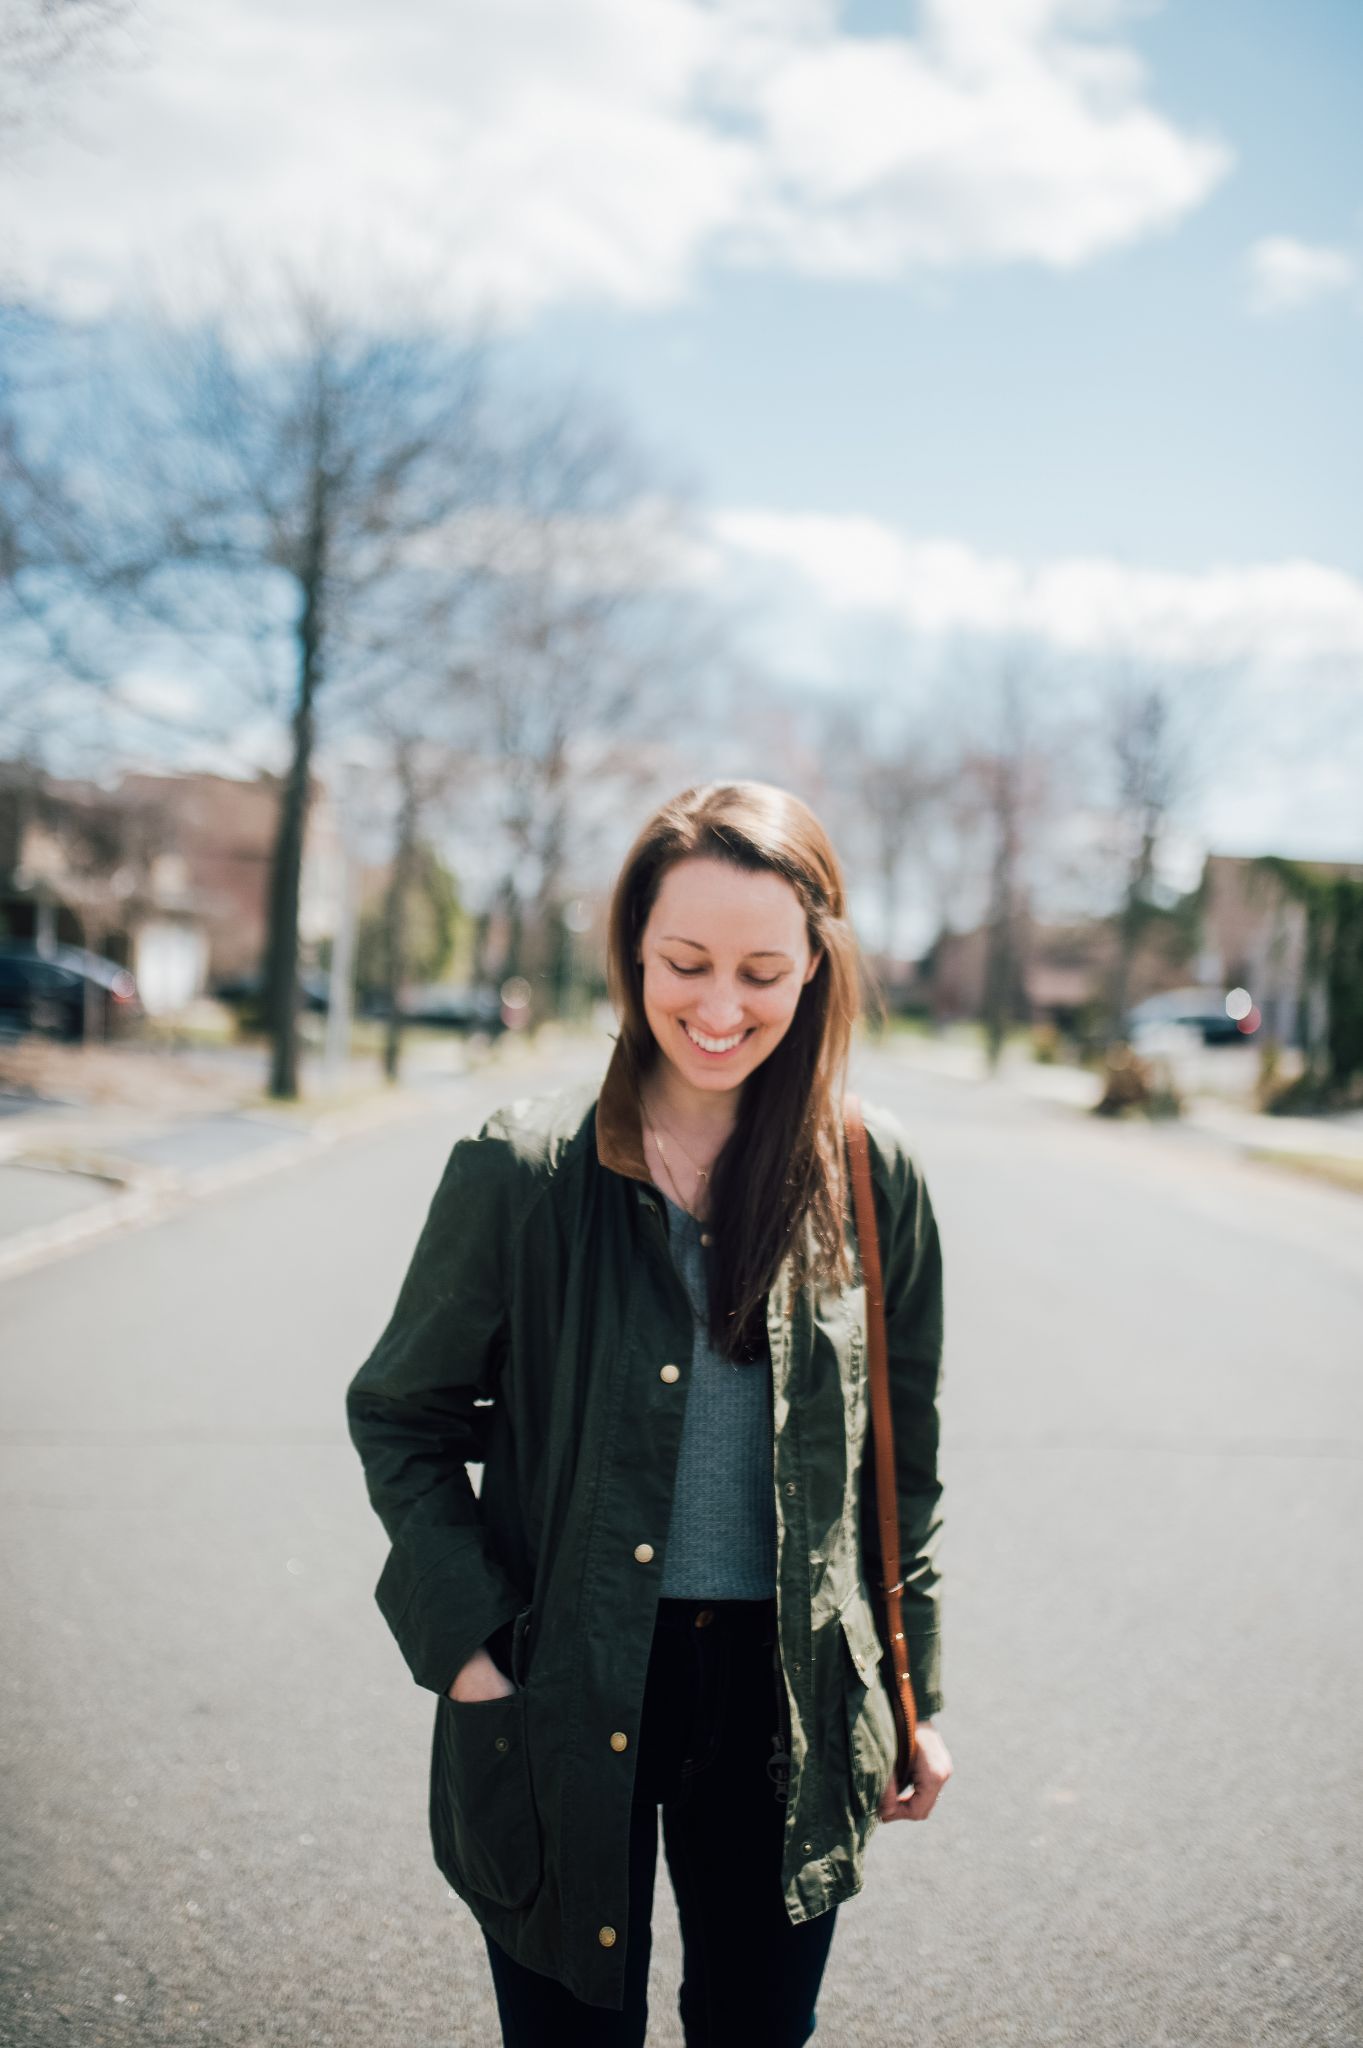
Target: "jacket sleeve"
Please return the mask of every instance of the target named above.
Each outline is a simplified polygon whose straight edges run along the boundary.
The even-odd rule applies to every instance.
[[[484,1128],[477,1137],[461,1138],[450,1153],[387,1327],[346,1390],[347,1425],[363,1465],[370,1500],[392,1544],[374,1596],[418,1684],[443,1693],[471,1654],[525,1604],[489,1547],[466,1465],[480,1458],[480,1402],[494,1400],[506,1338],[510,1240],[516,1226],[518,1166],[509,1144]]]
[[[939,1458],[943,1333],[943,1268],[939,1233],[926,1185],[905,1144],[882,1145],[877,1178],[889,1199],[876,1205],[880,1235],[899,1524],[903,1622],[916,1708],[924,1718],[942,1710],[940,1625],[941,1591],[938,1558],[942,1524]],[[874,1450],[868,1434],[866,1480],[863,1495],[863,1539],[868,1583],[878,1588],[882,1579],[874,1484]]]

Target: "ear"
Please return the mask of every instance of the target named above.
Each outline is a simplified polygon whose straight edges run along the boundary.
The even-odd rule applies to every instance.
[[[821,949],[812,955],[808,968],[803,978],[802,986],[808,984],[816,972],[824,956],[823,950]]]

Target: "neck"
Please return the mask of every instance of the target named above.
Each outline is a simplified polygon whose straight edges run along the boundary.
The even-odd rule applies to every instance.
[[[654,1120],[685,1135],[690,1131],[700,1144],[718,1150],[732,1131],[738,1115],[742,1085],[726,1090],[707,1090],[695,1086],[660,1052],[640,1084],[645,1109]]]

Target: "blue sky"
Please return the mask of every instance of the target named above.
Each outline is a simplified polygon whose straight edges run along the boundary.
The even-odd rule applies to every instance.
[[[1148,64],[1159,107],[1229,143],[1236,161],[1217,191],[1173,228],[1062,274],[1017,261],[941,279],[843,282],[709,269],[680,303],[656,311],[558,307],[525,338],[532,359],[587,376],[622,394],[662,447],[694,465],[717,500],[871,516],[919,531],[948,531],[1036,563],[1053,553],[1099,551],[1175,569],[1303,554],[1352,569],[1363,551],[1363,407],[1358,396],[1363,329],[1357,299],[1336,298],[1289,317],[1251,318],[1245,304],[1245,251],[1267,234],[1363,250],[1363,9],[1350,0],[1174,0],[1123,31]],[[901,30],[912,9],[867,1],[844,16],[844,26],[872,36]]]
[[[96,321],[155,279],[173,293],[202,274],[210,241],[234,247],[259,274],[279,254],[340,280],[359,320],[383,314],[394,277],[431,277],[450,322],[493,308],[517,364],[605,391],[671,470],[700,491],[714,586],[743,605],[754,652],[791,682],[832,692],[865,684],[864,649],[921,674],[955,644],[1027,635],[1071,675],[1118,652],[1189,676],[1211,666],[1232,681],[1241,739],[1204,778],[1188,831],[1233,850],[1363,854],[1363,583],[1357,479],[1363,469],[1358,367],[1363,331],[1363,11],[1354,0],[848,0],[393,0],[299,0],[284,14],[267,0],[144,0],[118,51],[69,92],[63,121],[7,166],[10,266],[36,301]]]

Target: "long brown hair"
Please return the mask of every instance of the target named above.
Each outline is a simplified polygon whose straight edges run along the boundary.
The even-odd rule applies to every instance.
[[[850,1277],[844,1216],[845,1189],[841,1102],[853,1026],[862,1009],[862,959],[847,913],[843,870],[826,831],[807,805],[783,789],[760,781],[745,780],[692,786],[661,806],[645,824],[626,857],[612,896],[608,944],[608,986],[620,1023],[619,1042],[635,1089],[661,1053],[645,1013],[638,944],[667,868],[689,856],[716,857],[748,871],[769,870],[789,881],[804,908],[810,952],[822,955],[781,1041],[744,1083],[736,1125],[711,1170],[710,1335],[720,1353],[738,1361],[765,1356],[765,1302],[783,1256],[791,1250],[794,1284],[844,1284]]]

